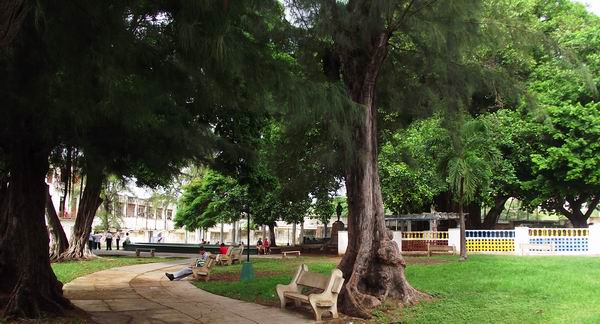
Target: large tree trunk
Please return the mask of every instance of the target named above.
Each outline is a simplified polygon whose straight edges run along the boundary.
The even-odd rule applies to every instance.
[[[269,235],[270,245],[273,247],[277,246],[276,242],[275,231],[275,223],[274,225],[273,223],[268,225],[269,231]]]
[[[494,199],[494,205],[487,213],[484,219],[483,228],[488,229],[493,229],[497,223],[508,199],[511,197],[507,196],[495,196]]]
[[[16,155],[9,163],[10,177],[0,212],[0,295],[8,295],[0,307],[4,306],[6,317],[40,318],[44,313],[61,314],[65,308],[72,306],[62,293],[62,285],[57,279],[50,266],[48,251],[49,240],[45,220],[46,185],[45,177],[48,170],[47,151],[31,148]]]
[[[344,70],[344,81],[354,102],[360,104],[363,110],[362,120],[354,126],[352,143],[355,150],[352,161],[345,171],[345,179],[348,201],[348,248],[338,267],[343,273],[345,284],[338,299],[341,311],[349,315],[365,318],[371,318],[371,312],[387,298],[391,298],[403,303],[413,303],[425,296],[410,285],[404,275],[405,262],[400,253],[399,247],[392,239],[392,233],[385,226],[384,213],[377,162],[377,144],[376,107],[374,103],[375,85],[379,69],[387,53],[388,33],[382,33],[374,42],[373,47],[369,52],[369,58],[363,61],[356,58],[351,52],[341,57]]]
[[[51,234],[53,238],[50,247],[49,254],[51,262],[55,262],[60,259],[60,255],[66,251],[69,245],[67,238],[51,198],[49,191],[49,187],[46,185],[46,213],[48,222],[48,226]]]
[[[30,8],[30,4],[25,0],[0,0],[0,48],[7,46],[15,37],[18,33],[25,18]]]
[[[85,259],[94,257],[94,254],[89,250],[88,245],[89,236],[91,232],[91,228],[96,212],[102,201],[100,195],[104,176],[102,168],[94,167],[90,167],[90,163],[88,163],[86,182],[78,210],[75,223],[71,237],[69,249],[60,256],[61,261]]]

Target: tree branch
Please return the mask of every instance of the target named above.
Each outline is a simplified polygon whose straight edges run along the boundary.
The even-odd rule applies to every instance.
[[[587,206],[588,209],[587,210],[585,214],[586,218],[589,218],[597,206],[600,201],[600,195],[598,195],[594,197]]]

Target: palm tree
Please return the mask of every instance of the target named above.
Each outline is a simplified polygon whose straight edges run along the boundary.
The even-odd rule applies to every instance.
[[[447,172],[447,181],[451,190],[458,201],[459,207],[460,235],[460,257],[459,261],[465,261],[467,258],[466,243],[465,220],[463,209],[464,204],[472,202],[477,192],[484,189],[489,183],[491,177],[493,161],[494,161],[493,146],[488,135],[488,130],[485,124],[478,120],[469,120],[461,123],[457,133],[452,134],[453,140],[453,148],[442,162]]]

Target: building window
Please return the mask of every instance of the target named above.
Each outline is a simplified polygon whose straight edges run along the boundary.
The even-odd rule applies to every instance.
[[[145,214],[146,208],[146,206],[138,206],[138,214],[136,214],[140,217],[144,217],[146,213]]]
[[[117,216],[122,217],[123,215],[123,205],[124,207],[123,203],[117,202],[116,204],[116,208],[115,213]]]
[[[172,220],[172,209],[167,209],[167,216],[166,214],[167,220]]]
[[[149,218],[154,218],[155,214],[154,216],[154,211],[152,207],[148,207],[147,209],[147,213]]]
[[[158,219],[162,220],[163,216],[163,209],[161,208],[157,208],[157,210],[156,215]]]
[[[127,208],[126,217],[135,217],[135,204],[130,204],[132,203],[128,204],[127,203]]]

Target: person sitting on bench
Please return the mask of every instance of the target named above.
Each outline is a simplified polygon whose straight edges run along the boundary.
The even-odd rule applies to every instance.
[[[202,267],[208,258],[209,254],[205,252],[205,251],[204,247],[200,247],[199,253],[200,257],[195,260],[193,264],[178,271],[173,274],[169,273],[165,273],[165,276],[170,279],[169,280],[173,281],[174,280],[178,280],[188,276],[192,274],[192,267]]]
[[[259,239],[256,244],[257,250],[257,254],[262,254],[260,253],[264,254],[264,251],[262,238],[259,238]]]

